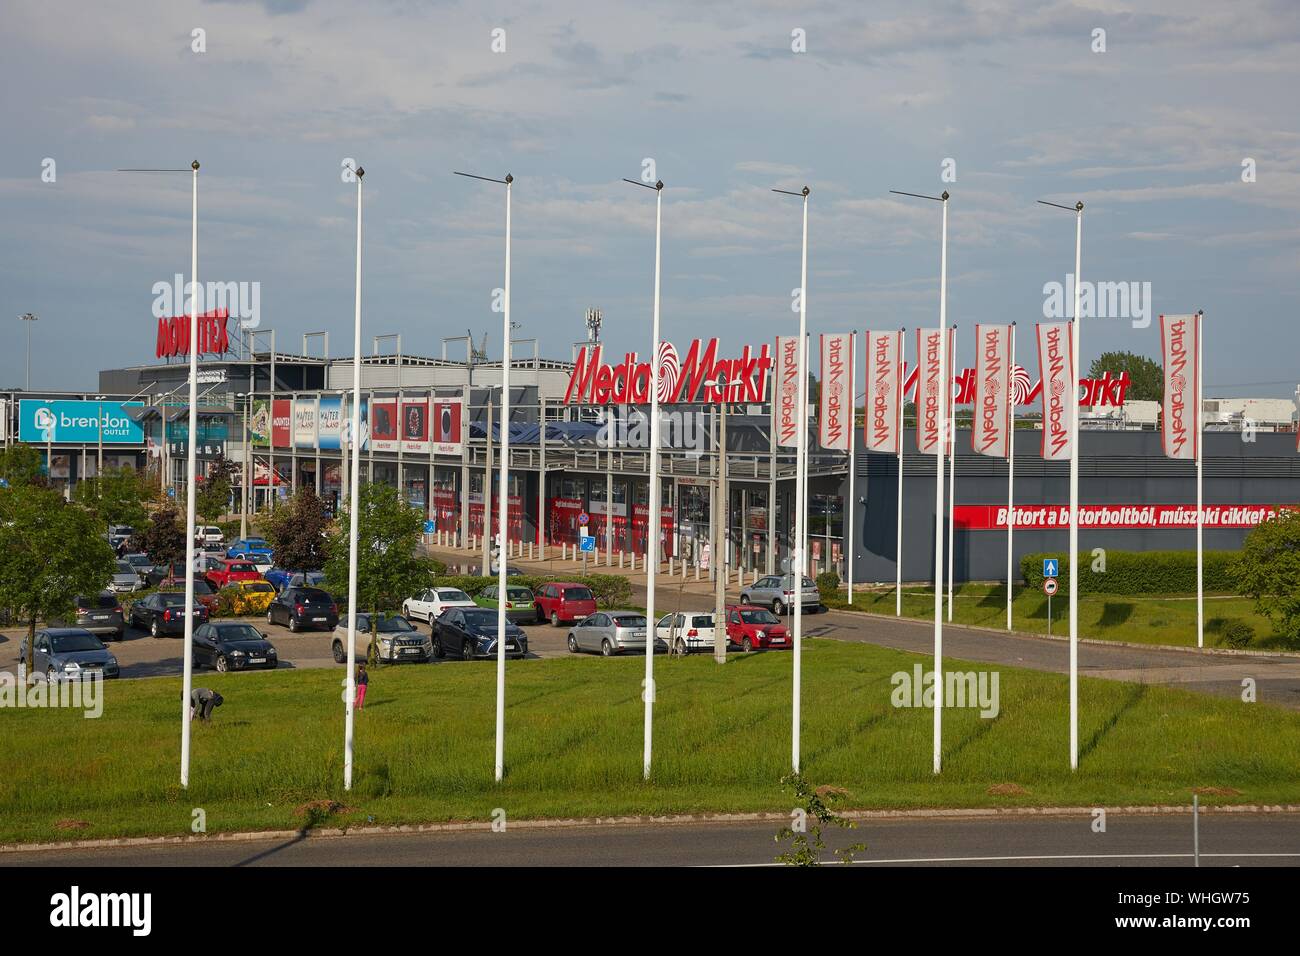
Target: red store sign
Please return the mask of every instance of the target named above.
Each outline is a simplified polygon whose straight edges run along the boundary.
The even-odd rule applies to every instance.
[[[197,315],[199,354],[224,354],[231,349],[227,326],[228,312],[225,308]],[[158,321],[156,345],[156,356],[160,358],[189,354],[190,315],[169,317],[160,317]]]
[[[1079,527],[1084,528],[1143,529],[1193,529],[1197,526],[1195,505],[1116,505],[1079,505]],[[1207,528],[1252,528],[1277,516],[1280,511],[1298,509],[1300,505],[1280,504],[1244,504],[1240,505],[1205,505],[1202,525]],[[1005,505],[957,505],[954,510],[954,526],[958,529],[975,531],[990,530],[1005,530],[1007,525],[1007,509]],[[1017,505],[1015,509],[1015,529],[1021,530],[1069,528],[1069,505]]]

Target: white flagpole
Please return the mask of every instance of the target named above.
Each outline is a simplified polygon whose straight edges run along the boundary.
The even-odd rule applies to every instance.
[[[854,541],[856,534],[855,459],[857,436],[856,407],[856,330],[850,333],[850,369],[849,374],[850,416],[848,502],[844,510],[844,544],[847,550],[848,603],[853,604],[853,561]]]
[[[953,617],[954,541],[955,507],[955,474],[956,452],[955,427],[955,399],[951,396],[952,384],[950,380],[947,384],[949,392],[949,404],[948,433],[951,437],[951,467],[949,473],[949,508],[948,512],[947,565],[948,576],[947,587],[947,620],[951,624]],[[947,337],[941,346],[947,348]],[[955,366],[955,348],[952,362]],[[948,378],[952,379],[950,370]]]
[[[361,325],[362,281],[362,184],[364,169],[357,166],[355,173],[357,189],[356,260],[355,280],[353,374],[351,421],[349,437],[351,457],[348,500],[349,517],[348,636],[347,676],[345,698],[345,734],[344,789],[351,790],[354,752],[354,713],[355,691],[358,543],[359,531],[359,486],[361,433],[360,429],[362,344]]]
[[[1013,372],[1015,365],[1015,337],[1016,325],[1012,321],[1009,331],[1009,363],[1007,369],[1008,431],[1008,508],[1007,531],[1007,630],[1012,631],[1013,546],[1014,516],[1014,437],[1015,407]]]
[[[1204,431],[1202,423],[1203,413],[1203,369],[1202,362],[1203,310],[1196,313],[1196,420],[1197,520],[1196,534],[1197,540],[1197,647],[1203,649],[1204,637],[1203,536],[1203,437]]]
[[[903,514],[904,502],[903,493],[904,437],[904,420],[903,409],[905,398],[903,379],[905,364],[903,357],[905,349],[906,328],[899,330],[897,367],[898,429],[897,428],[898,456],[897,520],[896,559],[896,616],[901,616],[901,590],[903,535]]]
[[[1073,298],[1074,318],[1072,349],[1072,399],[1073,411],[1071,425],[1069,560],[1070,574],[1069,614],[1070,652],[1069,704],[1070,712],[1070,763],[1072,771],[1078,767],[1078,496],[1080,448],[1079,443],[1079,415],[1080,411],[1079,378],[1081,339],[1080,297],[1081,293],[1081,243],[1083,202],[1079,201],[1076,205],[1076,244],[1074,294]]]
[[[192,164],[192,239],[189,349],[190,353],[187,480],[186,549],[183,670],[181,761],[180,778],[182,787],[188,788],[190,759],[190,704],[192,689],[192,660],[195,554],[197,391],[197,372],[199,341],[197,316],[200,291],[197,276],[197,191],[199,164],[196,159]]]
[[[807,342],[806,309],[808,294],[807,285],[808,203],[810,189],[806,186],[802,189],[803,203],[798,370],[798,428],[796,456],[795,559],[792,563],[793,615],[793,643],[792,769],[796,774],[800,771],[801,685],[802,596],[805,561],[807,441]]]
[[[943,507],[944,449],[941,443],[936,456],[937,468],[936,483],[934,557],[935,567],[934,614],[934,666],[933,773],[941,773],[942,716],[944,689],[942,665],[943,530],[942,521]],[[947,203],[950,195],[944,190],[942,198],[939,368],[939,399],[938,422],[946,423],[951,395],[947,365],[946,329],[947,245]],[[944,442],[945,436],[941,435],[939,440]]]
[[[501,436],[500,443],[501,455],[498,518],[498,593],[496,705],[495,780],[501,782],[504,773],[506,618],[508,534],[507,529],[509,493],[509,452],[511,337],[511,222],[512,174],[505,176],[506,192],[504,313],[503,322],[502,413],[500,422]],[[490,501],[490,486],[484,501]]]

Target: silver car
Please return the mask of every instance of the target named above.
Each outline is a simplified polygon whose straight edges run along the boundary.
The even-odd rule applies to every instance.
[[[761,578],[755,583],[742,589],[741,604],[751,604],[768,607],[777,615],[786,614],[794,605],[794,577],[790,573],[783,576],[774,575]],[[809,613],[817,613],[821,608],[819,591],[814,580],[807,576],[802,576],[802,608]]]
[[[115,569],[107,589],[115,593],[130,593],[141,589],[145,587],[135,566],[126,560],[116,560]]]
[[[577,623],[569,630],[567,640],[569,652],[574,653],[585,651],[598,651],[607,658],[625,651],[645,651],[647,635],[647,621],[644,613],[632,611],[597,611]],[[656,639],[655,644],[655,653],[666,652],[669,648],[665,641]]]

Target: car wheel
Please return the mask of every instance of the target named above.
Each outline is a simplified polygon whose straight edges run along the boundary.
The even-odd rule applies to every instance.
[[[560,620],[559,620],[557,612],[552,611],[550,618],[552,626],[557,628],[561,626]]]
[[[688,652],[687,646],[683,640],[679,638],[676,643],[675,652],[680,656],[686,656]]]
[[[612,644],[609,639],[604,639],[602,642],[602,646],[601,651],[603,656],[608,657],[614,656],[615,652]]]
[[[267,613],[267,622],[268,626],[275,624],[272,613],[268,608]]]
[[[289,621],[289,629],[291,633],[298,633],[299,629],[299,626],[296,619],[292,616],[290,616]]]
[[[346,663],[346,653],[340,640],[334,640],[332,647],[332,655],[335,663]]]
[[[52,666],[48,666],[46,672],[47,682],[52,683],[57,682],[57,674],[55,668]]]
[[[439,636],[435,634],[432,641],[432,654],[434,658],[441,659],[445,658],[445,651],[443,647]]]
[[[740,600],[740,604],[750,604],[750,598],[748,594],[742,593]]]
[[[150,633],[152,637],[157,638],[161,636],[161,632],[157,620],[155,619],[151,622],[150,629]]]
[[[742,639],[742,650],[746,653],[751,653],[753,649],[752,640],[747,636]]]
[[[462,660],[467,661],[472,661],[474,657],[473,647],[470,641],[466,640],[462,642]]]
[[[222,674],[228,672],[228,663],[226,657],[223,655],[217,655],[215,662],[215,669]]]
[[[125,627],[116,632],[115,640],[118,642],[121,642],[125,640],[125,634],[126,632]]]
[[[785,613],[784,606],[780,599],[774,599],[772,603],[772,612],[779,617]]]
[[[570,634],[567,640],[567,644],[569,652],[574,654],[579,653],[579,646],[575,635]]]

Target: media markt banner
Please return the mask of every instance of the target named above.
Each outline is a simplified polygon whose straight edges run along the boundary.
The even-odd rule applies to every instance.
[[[126,410],[130,407],[140,407],[140,402],[129,403],[70,400],[55,400],[49,401],[24,399],[19,402],[19,440],[26,443],[97,443],[102,435],[104,444],[144,444],[144,434],[142,429]]]

